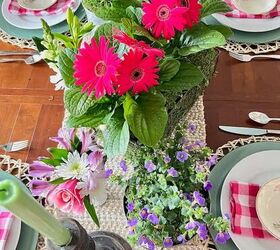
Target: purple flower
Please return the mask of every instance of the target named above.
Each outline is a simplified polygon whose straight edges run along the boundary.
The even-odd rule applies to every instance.
[[[34,161],[29,167],[29,175],[33,177],[37,177],[41,178],[44,177],[48,177],[52,176],[53,173],[55,169],[54,168],[54,167],[44,163],[45,162],[38,161]]]
[[[166,237],[163,242],[163,246],[167,248],[168,248],[173,246],[173,242],[171,237]]]
[[[96,150],[92,152],[88,155],[88,163],[89,163],[92,170],[95,171],[104,171],[105,166],[104,161],[103,154],[100,150]]]
[[[209,191],[213,188],[213,184],[209,181],[206,181],[203,186],[205,191]]]
[[[194,133],[196,130],[197,126],[195,124],[191,123],[190,123],[188,127],[189,132]]]
[[[205,199],[198,191],[194,191],[193,194],[193,195],[195,202],[201,206],[205,206]]]
[[[141,235],[138,240],[138,244],[141,246],[145,247],[150,250],[154,250],[155,249],[155,245],[153,241],[148,238],[149,237],[143,236]]]
[[[205,142],[199,140],[198,139],[195,143],[196,146],[203,147],[206,145]]]
[[[179,151],[176,153],[176,157],[180,162],[184,163],[188,158],[188,154],[184,151]]]
[[[167,154],[164,158],[164,162],[167,164],[171,162],[171,159]]]
[[[107,169],[105,172],[105,178],[109,178],[113,173],[113,169]]]
[[[144,167],[146,168],[148,172],[153,172],[156,168],[156,167],[153,163],[152,161],[148,161],[146,162]]]
[[[47,195],[47,194],[51,189],[54,186],[52,185],[46,181],[38,180],[33,180],[29,183],[29,187],[33,196],[42,196],[43,194]]]
[[[183,193],[185,199],[191,202],[193,202],[193,200],[194,200],[192,195],[189,193]]]
[[[220,244],[226,244],[226,243],[230,238],[230,236],[228,232],[219,232],[215,237],[215,241]]]
[[[216,155],[212,155],[208,160],[207,165],[209,166],[207,167],[211,167],[215,165],[216,165],[218,158],[218,156]]]
[[[133,230],[129,230],[128,234],[131,235],[135,235],[135,231]]]
[[[149,214],[147,218],[151,223],[155,225],[159,224],[159,220],[158,216],[152,213],[150,214]]]
[[[50,140],[51,140],[58,143],[58,146],[69,151],[73,150],[72,149],[72,145],[71,144],[74,139],[75,135],[75,129],[71,128],[60,128],[58,132],[58,136],[56,137],[51,137]]]
[[[128,213],[132,212],[133,211],[135,207],[134,203],[128,203],[127,208],[128,209]]]
[[[139,214],[142,219],[145,220],[147,219],[148,215],[149,215],[148,210],[147,208],[143,208],[140,212]]]
[[[126,161],[124,160],[123,159],[120,163],[120,168],[121,168],[123,172],[127,172],[128,168],[126,164]]]
[[[186,240],[184,235],[180,235],[177,237],[177,241],[181,243],[182,244],[184,244],[188,241]]]
[[[133,218],[128,221],[128,225],[131,227],[135,227],[137,225],[138,221],[138,219],[137,218]]]
[[[167,172],[168,170],[168,175],[172,176],[173,177],[178,177],[178,173],[176,169],[172,167],[173,168],[168,169]]]
[[[79,128],[77,131],[77,136],[81,142],[82,143],[81,154],[90,150],[90,149],[95,147],[93,137],[94,134],[92,129],[88,128]]]
[[[199,223],[195,221],[191,221],[187,223],[185,227],[185,228],[187,231],[195,229],[198,227]]]
[[[201,223],[200,223],[198,227],[197,232],[198,235],[201,240],[206,240],[208,237],[208,230],[205,224]]]

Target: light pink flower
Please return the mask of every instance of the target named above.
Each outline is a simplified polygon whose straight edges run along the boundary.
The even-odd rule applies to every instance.
[[[85,208],[83,204],[83,201],[80,195],[80,191],[77,188],[77,186],[78,180],[74,179],[73,180],[69,180],[62,184],[58,186],[47,195],[47,201],[48,201],[50,205],[54,205],[57,208],[66,213],[72,212],[76,214],[82,214],[85,212]]]
[[[45,162],[38,161],[34,161],[29,167],[29,175],[33,177],[37,177],[41,178],[45,177],[49,177],[53,174],[54,170],[54,167],[44,163]]]
[[[57,142],[59,147],[70,151],[72,150],[71,142],[74,140],[75,133],[75,129],[71,128],[60,128],[58,132],[58,136],[54,137],[51,137],[50,140]]]

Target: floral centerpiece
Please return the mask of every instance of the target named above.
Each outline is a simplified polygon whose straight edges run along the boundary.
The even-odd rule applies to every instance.
[[[127,181],[128,187],[126,193],[126,208],[129,230],[128,240],[134,245],[140,245],[152,250],[155,246],[170,247],[174,245],[187,243],[190,239],[196,235],[203,241],[208,238],[208,228],[211,228],[217,232],[215,239],[216,243],[225,244],[229,237],[228,231],[229,225],[228,218],[214,217],[208,212],[209,202],[206,193],[212,188],[212,184],[208,179],[211,167],[216,164],[217,158],[211,151],[203,142],[199,141],[192,143],[187,140],[183,135],[183,129],[179,129],[174,138],[163,141],[158,149],[153,149],[147,150],[146,146],[139,150],[136,157],[127,154],[127,162],[132,163],[138,166],[135,170],[133,177]],[[113,175],[113,179],[123,183],[123,178]]]
[[[149,147],[156,147],[159,141],[174,130],[174,126],[179,122],[197,98],[202,92],[213,72],[217,53],[212,49],[226,43],[226,38],[232,34],[228,28],[221,26],[209,26],[202,22],[203,18],[216,12],[225,12],[229,10],[226,4],[221,0],[205,0],[198,2],[198,0],[160,0],[140,1],[113,0],[100,2],[110,4],[110,8],[99,9],[99,11],[109,13],[114,10],[120,14],[113,18],[108,14],[107,22],[100,26],[95,28],[95,34],[89,33],[93,27],[90,23],[81,24],[78,19],[70,10],[66,15],[70,30],[70,36],[53,33],[47,23],[43,22],[44,32],[43,40],[34,39],[44,58],[57,73],[53,80],[57,80],[55,87],[65,89],[65,106],[70,114],[67,120],[67,127],[86,127],[99,128],[102,124],[104,135],[104,149],[108,157],[124,155],[131,140],[136,140]],[[86,42],[82,42],[86,35],[90,39]]]
[[[38,161],[34,161],[29,167],[29,174],[33,179],[30,183],[30,189],[33,195],[46,198],[46,202],[65,213],[83,214],[87,210],[95,223],[99,226],[99,222],[95,210],[94,205],[101,205],[106,201],[107,195],[105,187],[107,179],[111,174],[112,170],[105,170],[106,156],[103,149],[96,139],[95,132],[91,129],[83,128],[77,129],[60,129],[57,137],[50,138],[59,144],[56,148],[49,148],[50,157],[41,157]]]

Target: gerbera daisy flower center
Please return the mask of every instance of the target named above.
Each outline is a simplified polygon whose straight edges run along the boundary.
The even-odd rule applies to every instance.
[[[132,81],[136,82],[142,80],[144,75],[144,73],[143,69],[139,68],[137,68],[133,70],[131,74],[131,77]]]
[[[160,21],[167,21],[170,17],[170,7],[169,9],[168,5],[164,4],[162,5],[160,5],[157,10],[157,16]]]
[[[97,77],[101,77],[105,75],[106,73],[107,68],[105,63],[104,61],[100,61],[96,63],[95,67],[94,71],[95,69],[95,73]]]

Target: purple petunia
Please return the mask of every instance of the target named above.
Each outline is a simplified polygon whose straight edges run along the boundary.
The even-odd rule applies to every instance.
[[[142,219],[145,220],[147,219],[148,215],[149,215],[148,210],[147,208],[143,208],[140,212],[139,214]]]
[[[171,237],[166,237],[163,242],[163,246],[167,248],[174,246],[173,245],[173,241]]]
[[[148,161],[146,162],[144,167],[146,168],[148,172],[153,172],[156,168],[156,167],[152,161]]]
[[[198,225],[197,233],[200,239],[202,240],[206,240],[208,237],[208,230],[205,224],[201,223]]]
[[[184,235],[180,235],[177,237],[177,241],[181,243],[182,244],[184,244],[188,241],[186,240]]]
[[[168,175],[172,176],[173,177],[178,177],[178,173],[176,169],[172,167],[173,168],[168,169],[167,172],[168,170]]]
[[[188,127],[189,132],[194,133],[195,132],[197,127],[196,124],[192,123],[190,123]]]
[[[177,160],[178,160],[183,163],[188,159],[188,154],[184,151],[178,151],[176,154],[176,156]]]
[[[205,199],[198,191],[194,191],[193,193],[194,201],[201,206],[205,206]]]
[[[159,224],[159,219],[157,215],[152,213],[150,214],[149,214],[147,218],[152,224],[157,225]]]
[[[210,191],[213,187],[213,185],[209,180],[205,182],[203,186],[205,191]]]
[[[228,232],[219,232],[215,237],[215,241],[220,244],[226,244],[226,243],[230,238],[230,236]]]
[[[133,211],[135,207],[134,203],[128,203],[127,206],[128,213],[132,212]]]
[[[212,155],[208,160],[207,165],[209,166],[207,167],[211,167],[215,165],[216,165],[218,158],[218,156],[216,155]]]
[[[164,163],[168,164],[169,163],[171,162],[171,159],[167,154],[164,158]]]
[[[127,172],[128,168],[128,167],[125,160],[122,160],[120,163],[120,168],[121,168],[123,172]]]
[[[109,178],[113,173],[113,169],[107,169],[105,172],[105,178]]]
[[[138,219],[136,218],[131,218],[133,219],[128,220],[128,225],[131,227],[135,227],[137,225],[138,221]]]
[[[195,229],[198,227],[199,223],[195,221],[191,221],[187,223],[185,227],[185,228],[187,231]]]
[[[148,238],[149,237],[143,236],[141,235],[138,240],[138,244],[141,246],[145,247],[150,250],[154,250],[155,249],[155,245],[153,241]]]

